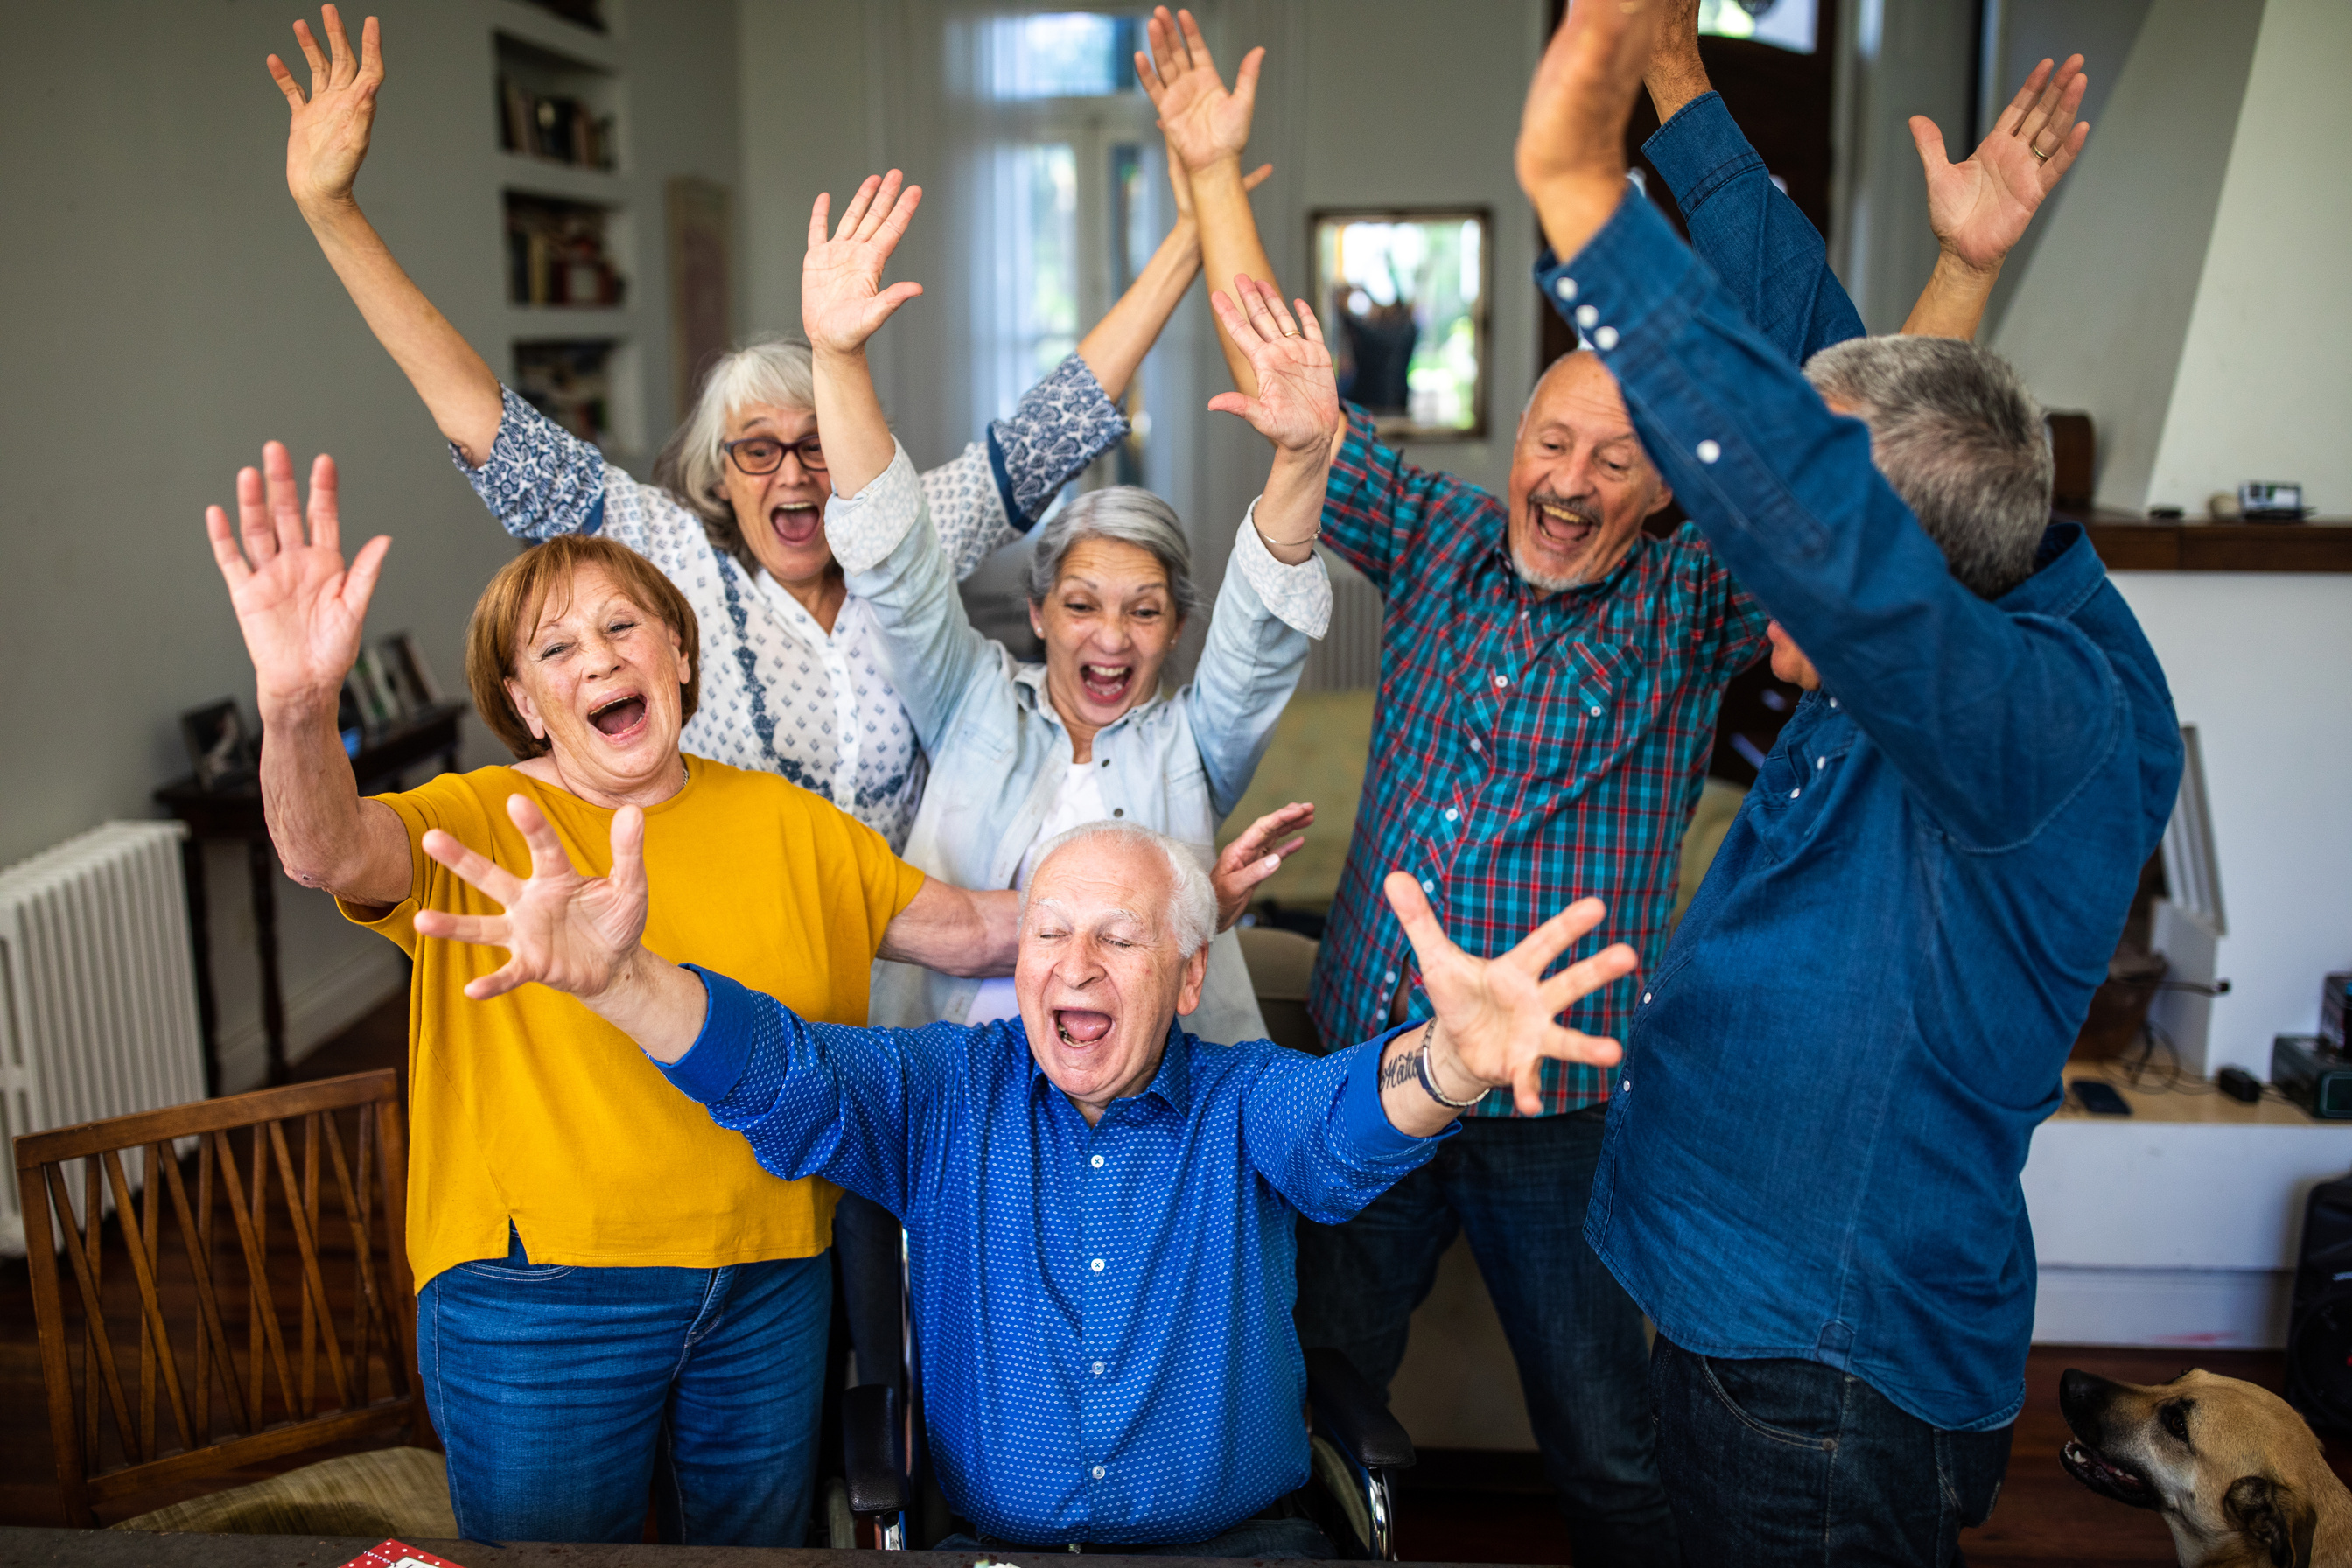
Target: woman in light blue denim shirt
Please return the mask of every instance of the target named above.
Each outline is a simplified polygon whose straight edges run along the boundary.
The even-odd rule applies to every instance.
[[[1339,410],[1328,355],[1303,302],[1304,331],[1270,292],[1236,279],[1242,305],[1219,293],[1218,313],[1258,368],[1259,395],[1223,395],[1211,405],[1243,416],[1276,445],[1272,476],[1241,525],[1193,682],[1162,698],[1158,679],[1192,599],[1189,557],[1172,510],[1150,493],[1124,487],[1082,497],[1042,535],[1029,596],[1032,622],[1048,647],[1045,664],[1024,664],[971,627],[915,469],[885,425],[864,359],[864,341],[912,292],[906,283],[880,289],[881,268],[911,212],[904,200],[886,216],[859,197],[828,242],[819,205],[803,283],[803,322],[814,352],[816,405],[837,474],[825,527],[852,593],[873,607],[894,681],[934,769],[904,855],[924,870],[971,888],[1015,887],[1043,834],[1096,816],[1138,823],[1186,841],[1211,865],[1216,827],[1244,791],[1331,608],[1328,577],[1312,552]],[[878,965],[871,1020],[886,1026],[971,1020],[982,984],[897,965]],[[1205,1039],[1230,1043],[1265,1033],[1237,941],[1228,930],[1213,942],[1201,1005],[1183,1025]],[[1223,921],[1239,912],[1232,884],[1264,860],[1219,867]]]

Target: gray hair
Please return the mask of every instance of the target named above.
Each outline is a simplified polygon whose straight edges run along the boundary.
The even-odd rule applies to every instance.
[[[754,403],[810,411],[815,406],[810,349],[805,342],[784,335],[758,338],[719,359],[705,375],[691,413],[663,446],[655,466],[653,479],[701,520],[712,545],[735,556],[749,571],[757,569],[725,490],[723,442],[730,416]]]
[[[2030,576],[2050,515],[2054,465],[2042,409],[2008,362],[1969,342],[1936,336],[1856,338],[1820,352],[1805,367],[1805,375],[1820,394],[1853,412],[1870,427],[1874,462],[1943,552],[1953,576],[1984,600],[1998,599]]]
[[[1198,859],[1181,840],[1139,825],[1121,821],[1099,820],[1073,827],[1049,839],[1042,847],[1030,876],[1031,888],[1055,854],[1074,844],[1108,838],[1128,846],[1156,847],[1167,859],[1172,888],[1164,915],[1169,929],[1176,939],[1181,957],[1188,958],[1208,943],[1216,932],[1216,900],[1211,879]],[[1024,920],[1030,894],[1024,887],[1020,900],[1021,917]]]
[[[1139,487],[1114,486],[1079,495],[1041,530],[1028,572],[1026,593],[1032,605],[1042,605],[1052,593],[1068,552],[1082,541],[1099,539],[1132,544],[1151,553],[1166,573],[1178,620],[1188,619],[1198,604],[1198,591],[1192,580],[1190,547],[1176,511],[1163,500]]]

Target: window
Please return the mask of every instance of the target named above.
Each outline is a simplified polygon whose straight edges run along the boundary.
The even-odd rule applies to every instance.
[[[1476,439],[1484,437],[1490,221],[1485,210],[1318,213],[1310,219],[1318,304],[1342,395],[1371,413],[1384,439]]]
[[[1698,31],[1704,36],[1747,39],[1801,54],[1811,54],[1816,47],[1817,0],[1700,0]]]
[[[1003,101],[1106,96],[1124,92],[1141,93],[1132,66],[1132,55],[1146,47],[1143,19],[1085,12],[992,17],[986,25],[987,95]]]

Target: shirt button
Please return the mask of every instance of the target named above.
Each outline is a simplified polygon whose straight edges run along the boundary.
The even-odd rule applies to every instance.
[[[1103,1374],[1106,1369],[1104,1362],[1097,1361],[1092,1365],[1092,1372],[1094,1375],[1099,1376]]]
[[[1801,789],[1797,788],[1792,788],[1790,793],[1790,798],[1794,799],[1799,797],[1801,794]]]
[[[1480,740],[1474,738],[1469,742],[1470,749],[1475,752],[1479,752],[1484,750]]]
[[[1103,1271],[1105,1268],[1105,1261],[1098,1258],[1092,1260],[1091,1267],[1093,1271],[1098,1273]]]
[[[1421,883],[1423,889],[1426,892],[1433,893],[1434,888],[1433,880],[1427,879],[1423,879]]]
[[[1720,446],[1712,439],[1699,441],[1696,448],[1696,456],[1704,464],[1714,464],[1720,458]]]
[[[1106,1468],[1100,1465],[1096,1465],[1092,1469],[1091,1474],[1094,1479],[1098,1480],[1104,1479],[1106,1472]]]
[[[1838,700],[1832,697],[1829,700],[1829,706],[1833,710],[1839,707]]]
[[[1575,313],[1575,321],[1580,327],[1589,329],[1595,325],[1599,319],[1599,313],[1596,307],[1587,304],[1578,308]]]
[[[1123,818],[1124,813],[1122,808],[1114,808],[1113,815],[1114,818]]]
[[[1444,819],[1449,823],[1457,821],[1459,814],[1457,808],[1449,807],[1444,812]]]
[[[1649,1004],[1653,998],[1653,993],[1645,992],[1642,1000],[1644,1005]]]
[[[1593,334],[1593,341],[1598,348],[1603,351],[1613,350],[1619,341],[1619,334],[1613,327],[1602,326]]]
[[[1493,677],[1495,685],[1498,688],[1506,688],[1509,683],[1509,678],[1505,674],[1498,672]]]
[[[1391,970],[1384,973],[1384,984],[1393,984],[1399,979],[1396,972]]]
[[[1816,765],[1817,771],[1825,768],[1826,761],[1825,757],[1816,759]]]
[[[1620,1093],[1630,1094],[1631,1087],[1630,1078],[1621,1080]]]
[[[1573,300],[1579,289],[1575,280],[1570,278],[1562,277],[1556,280],[1554,287],[1557,296],[1563,300]]]
[[[1105,1163],[1104,1156],[1098,1153],[1092,1156],[1090,1164],[1095,1168],[1101,1168]]]
[[[1589,708],[1589,712],[1590,716],[1596,717],[1600,716],[1603,712],[1601,707],[1596,705]]]

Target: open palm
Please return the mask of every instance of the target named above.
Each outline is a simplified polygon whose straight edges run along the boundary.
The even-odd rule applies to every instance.
[[[1941,132],[1925,116],[1914,116],[1909,123],[1923,163],[1931,226],[1943,247],[1979,271],[1997,267],[2022,236],[2036,211],[2080,152],[2090,129],[2075,118],[2087,84],[2079,54],[2056,69],[2047,58],[2033,71],[1970,157],[1958,163],[1947,163]]]
[[[906,280],[883,289],[880,277],[921,199],[920,186],[901,186],[903,175],[895,168],[883,177],[868,176],[853,196],[829,237],[826,224],[830,195],[821,194],[813,205],[802,288],[803,326],[812,347],[839,353],[855,353],[900,305],[922,293],[921,285]]]
[[[1484,1083],[1512,1088],[1521,1115],[1541,1114],[1540,1066],[1547,1058],[1609,1067],[1622,1055],[1615,1040],[1586,1035],[1558,1024],[1558,1016],[1578,999],[1634,971],[1638,963],[1632,948],[1618,942],[1544,979],[1544,971],[1571,943],[1597,927],[1606,912],[1599,899],[1585,899],[1559,912],[1503,955],[1487,961],[1465,952],[1448,939],[1417,881],[1403,872],[1391,872],[1383,889],[1413,948],[1423,986],[1448,1042],[1467,1073]]]
[[[1300,453],[1327,452],[1341,419],[1332,361],[1318,320],[1304,300],[1297,301],[1296,318],[1271,287],[1238,274],[1233,281],[1240,300],[1220,289],[1213,293],[1212,303],[1228,335],[1247,353],[1259,383],[1255,397],[1235,392],[1220,395],[1209,402],[1209,409],[1237,414],[1279,447]]]
[[[329,3],[321,12],[330,47],[323,55],[306,21],[295,21],[293,29],[310,70],[310,88],[307,98],[283,61],[274,53],[267,60],[268,68],[287,100],[291,112],[287,159],[287,183],[299,205],[347,199],[369,145],[377,94],[383,79],[377,19],[372,16],[363,23],[361,48],[354,53],[335,6]]]
[[[1149,25],[1150,53],[1134,57],[1139,79],[1151,99],[1171,147],[1191,170],[1203,170],[1224,157],[1238,158],[1247,144],[1265,50],[1255,47],[1243,58],[1233,89],[1227,89],[1217,71],[1198,25],[1188,9],[1172,17],[1165,5],[1158,7]]]
[[[233,531],[222,508],[208,507],[205,519],[213,552],[226,584],[252,662],[265,710],[279,699],[322,698],[337,691],[358,655],[366,608],[391,541],[383,535],[368,542],[347,569],[340,548],[335,464],[323,453],[314,461],[310,489],[308,540],[286,447],[273,441],[264,447],[264,474],[247,467],[236,476],[239,528]]]
[[[500,969],[467,984],[464,994],[474,1000],[487,1000],[534,982],[575,995],[596,996],[610,987],[642,937],[648,903],[643,861],[644,814],[633,805],[615,811],[611,826],[612,869],[605,878],[585,878],[572,865],[559,837],[532,800],[518,793],[507,800],[508,814],[530,847],[532,874],[522,879],[440,829],[428,832],[421,843],[425,853],[504,909],[499,916],[459,915],[439,910],[419,910],[414,920],[419,934],[506,949],[510,958]]]

